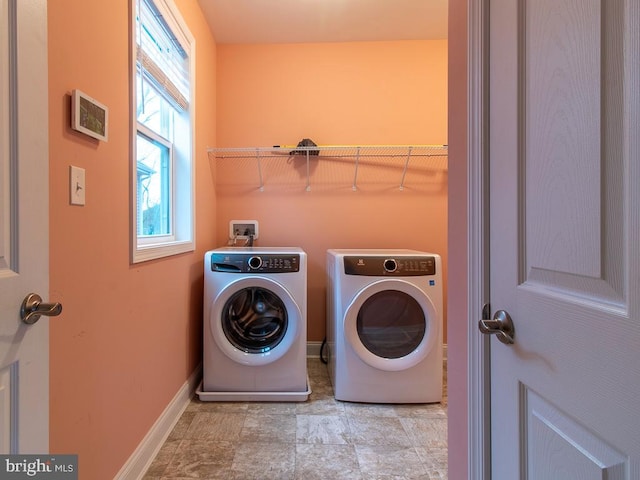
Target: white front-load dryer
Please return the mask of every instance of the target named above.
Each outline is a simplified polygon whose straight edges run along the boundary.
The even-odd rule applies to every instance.
[[[202,401],[302,401],[307,399],[310,392],[307,380],[306,347],[307,325],[307,267],[306,254],[301,248],[227,247],[206,252],[204,259],[203,338],[203,382],[197,393]]]
[[[336,400],[373,403],[429,403],[442,401],[443,372],[442,321],[443,291],[440,255],[410,250],[372,250],[336,249],[327,251],[327,351],[329,372]]]

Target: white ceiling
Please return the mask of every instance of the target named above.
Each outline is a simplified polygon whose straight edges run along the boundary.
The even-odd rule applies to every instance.
[[[335,42],[434,39],[446,39],[448,0],[198,0],[218,44],[229,44]]]

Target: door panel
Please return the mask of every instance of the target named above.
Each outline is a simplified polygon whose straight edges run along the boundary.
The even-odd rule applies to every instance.
[[[526,407],[524,429],[525,434],[522,443],[526,444],[528,449],[526,453],[528,467],[523,478],[538,479],[562,478],[564,480],[594,480],[598,479],[617,480],[625,480],[626,462],[624,455],[618,452],[612,445],[592,434],[565,412],[561,412],[532,391],[525,388],[522,393]]]
[[[640,419],[636,404],[640,392],[640,313],[638,296],[640,271],[638,259],[639,219],[638,81],[640,8],[638,0],[491,0],[490,5],[490,213],[491,307],[509,311],[515,325],[515,343],[512,347],[491,339],[492,471],[494,479],[640,478]]]
[[[622,302],[622,270],[623,194],[622,184],[623,172],[622,151],[624,122],[622,72],[624,18],[620,1],[559,2],[550,0],[523,2],[519,25],[522,41],[519,54],[524,69],[519,75],[519,96],[522,100],[519,122],[525,130],[519,134],[521,193],[526,198],[518,200],[524,207],[521,237],[525,239],[526,252],[522,280],[556,289],[559,293],[594,296],[608,304]]]
[[[522,153],[519,159],[523,166],[520,171],[524,185],[525,226],[526,266],[525,275],[531,269],[563,272],[568,276],[600,277],[600,142],[599,87],[600,17],[596,1],[586,0],[580,8],[553,0],[524,1],[521,7],[524,11],[518,24],[520,34],[524,39],[518,52],[524,75],[520,75],[519,96],[524,100],[519,113],[524,129],[519,133]]]

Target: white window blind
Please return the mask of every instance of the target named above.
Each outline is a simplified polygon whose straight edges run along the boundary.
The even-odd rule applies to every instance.
[[[180,41],[174,33],[176,29],[170,28],[167,21],[153,3],[146,0],[137,0],[138,14],[136,29],[136,41],[137,47],[136,62],[139,73],[143,79],[151,82],[159,92],[185,112],[189,106],[189,52],[185,49],[186,41]]]

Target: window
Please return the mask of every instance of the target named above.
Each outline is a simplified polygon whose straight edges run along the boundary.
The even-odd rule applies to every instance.
[[[135,263],[194,250],[194,146],[193,69],[195,43],[171,0],[133,0],[132,36],[132,126],[132,262]]]

